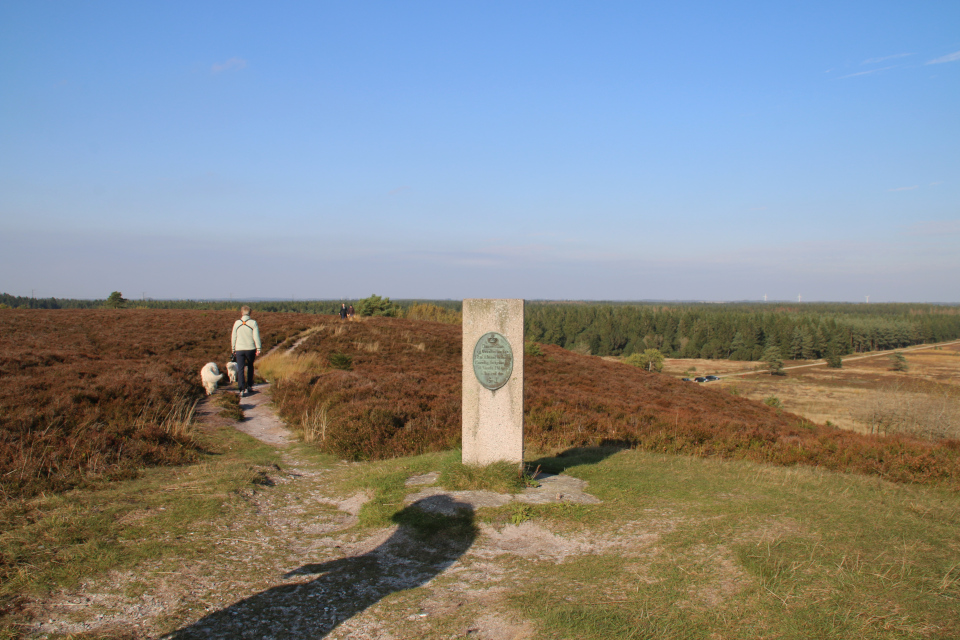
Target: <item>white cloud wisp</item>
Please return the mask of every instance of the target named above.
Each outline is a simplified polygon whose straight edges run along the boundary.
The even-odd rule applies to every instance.
[[[211,70],[214,73],[220,73],[226,71],[244,69],[247,65],[247,61],[240,58],[233,57],[222,63],[216,63],[212,65]]]

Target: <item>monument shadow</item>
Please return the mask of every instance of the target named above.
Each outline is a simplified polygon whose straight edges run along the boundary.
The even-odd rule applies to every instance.
[[[323,638],[342,623],[393,593],[424,585],[449,567],[469,549],[477,535],[472,506],[442,494],[417,501],[394,515],[393,521],[400,526],[385,542],[365,554],[314,564],[306,564],[286,574],[287,579],[299,575],[318,574],[312,581],[273,587],[206,616],[186,627],[164,636],[164,640],[297,638],[308,639]]]
[[[597,464],[620,451],[633,448],[631,443],[619,440],[605,439],[596,446],[573,447],[553,456],[547,456],[525,462],[525,467],[531,471],[537,470],[545,473],[556,474],[563,473],[566,469],[577,466]]]

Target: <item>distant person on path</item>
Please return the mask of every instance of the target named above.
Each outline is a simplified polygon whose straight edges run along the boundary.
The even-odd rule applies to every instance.
[[[250,318],[250,306],[242,306],[241,311],[242,317],[234,323],[231,340],[231,348],[236,360],[238,370],[237,377],[238,387],[241,396],[248,396],[253,393],[254,377],[254,360],[261,352],[261,341],[258,323]]]
[[[348,311],[345,305],[345,303],[341,303],[341,308],[339,312],[341,320],[345,320],[347,317]]]
[[[354,307],[352,304],[348,307],[348,319],[353,320],[355,316],[355,312]]]

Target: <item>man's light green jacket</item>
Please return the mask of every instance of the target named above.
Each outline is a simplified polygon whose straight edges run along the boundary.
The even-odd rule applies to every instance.
[[[233,327],[231,341],[231,351],[261,350],[261,341],[259,329],[257,322],[251,319],[249,315],[245,315],[236,321]]]

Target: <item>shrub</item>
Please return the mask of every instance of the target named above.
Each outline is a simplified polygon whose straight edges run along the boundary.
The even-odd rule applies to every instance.
[[[899,351],[897,351],[889,355],[891,363],[891,369],[894,371],[905,372],[910,368],[903,353]]]
[[[124,307],[128,301],[122,297],[122,293],[118,291],[113,291],[107,299],[105,303],[107,307],[116,309]]]
[[[624,363],[649,371],[662,371],[664,363],[664,355],[657,349],[652,348],[644,350],[642,353],[636,353],[629,356],[624,359]]]
[[[352,369],[352,364],[353,358],[349,355],[337,352],[338,353],[331,353],[328,358],[331,367],[335,369],[348,370]]]
[[[761,403],[692,385],[670,377],[540,344],[543,356],[524,355],[525,448],[551,454],[579,447],[633,447],[654,452],[742,459],[783,465],[808,464],[828,469],[881,475],[893,481],[934,482],[960,486],[960,446],[926,442],[902,436],[869,436],[807,423],[784,410],[771,411]],[[334,351],[354,357],[351,371],[334,370],[318,365],[314,371],[293,373],[274,388],[273,399],[290,425],[299,423],[305,412],[327,407],[326,439],[318,447],[347,459],[379,459],[455,448],[460,444],[461,332],[458,326],[380,317],[351,327],[348,335],[319,334],[308,339],[301,347],[323,364]],[[356,348],[356,344],[379,340],[381,349],[373,354]],[[427,345],[424,351],[409,348],[414,341]]]
[[[359,315],[363,317],[397,317],[401,311],[399,306],[391,302],[389,298],[383,298],[374,294],[367,298],[359,301]]]
[[[779,410],[783,410],[783,405],[781,400],[775,396],[770,396],[764,399],[763,403],[768,406]]]
[[[771,375],[785,375],[783,364],[779,348],[775,346],[771,346],[766,348],[763,354],[763,361],[767,363],[768,369]]]
[[[543,356],[543,352],[539,344],[535,342],[531,341],[525,341],[524,346],[524,351],[525,355],[533,356],[536,357]]]

